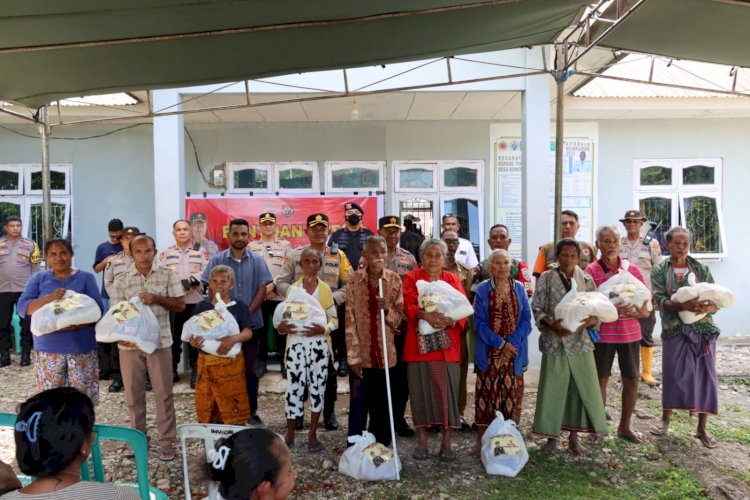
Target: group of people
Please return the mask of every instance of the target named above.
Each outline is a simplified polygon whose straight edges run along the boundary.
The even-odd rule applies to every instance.
[[[46,270],[39,271],[39,248],[21,236],[20,221],[12,216],[4,221],[6,236],[0,239],[0,276],[11,291],[0,293],[0,366],[9,363],[9,323],[14,303],[24,321],[21,364],[34,363],[38,390],[72,386],[97,405],[100,379],[111,377],[110,392],[124,390],[132,426],[146,433],[146,390],[152,388],[156,402],[159,459],[174,460],[176,427],[172,388],[182,354],[181,328],[190,317],[211,310],[221,299],[238,322],[239,334],[223,338],[216,356],[202,351],[203,339],[193,336],[187,346],[198,422],[259,425],[257,357],[276,307],[296,286],[317,300],[327,321],[299,329],[286,319],[277,328],[287,383],[285,399],[286,445],[291,447],[303,425],[305,401],[310,400],[309,452],[325,449],[316,435],[320,420],[327,431],[340,427],[335,414],[337,376],[347,376],[350,388],[348,436],[368,429],[385,446],[391,443],[386,375],[393,381],[391,402],[396,433],[403,438],[415,435],[404,416],[408,399],[416,434],[415,459],[429,458],[428,433],[442,431],[438,459],[447,462],[457,459],[451,447],[452,429],[477,429],[476,452],[480,451],[481,437],[498,412],[520,424],[532,321],[539,327],[542,363],[533,432],[548,439],[545,450],[554,451],[564,430],[569,432],[569,451],[583,454],[578,432],[606,433],[607,386],[615,356],[619,360],[623,395],[617,436],[638,444],[644,438],[630,427],[640,380],[655,385],[652,375],[654,312],[646,307],[618,307],[618,320],[605,324],[590,316],[573,331],[563,328],[554,308],[574,285],[578,291],[592,291],[623,268],[651,289],[662,319],[664,414],[651,433],[666,434],[672,409],[687,409],[699,414],[697,436],[707,448],[717,445],[705,428],[707,415],[718,412],[715,343],[719,332],[711,318],[717,306],[696,300],[679,304],[670,298],[692,272],[700,281],[712,281],[708,267],[689,256],[689,232],[678,226],[665,233],[669,257],[663,257],[659,243],[640,234],[646,219],[638,210],[629,210],[621,220],[628,234],[623,235],[612,224],[597,228],[595,246],[575,239],[579,224],[575,212],[562,213],[562,239],[541,246],[532,274],[527,264],[510,256],[511,235],[501,223],[489,228],[489,257],[480,263],[470,242],[460,237],[460,219],[451,213],[443,217],[440,238],[423,238],[415,255],[403,248],[402,221],[397,215],[379,218],[377,235],[362,225],[363,209],[355,202],[344,204],[345,226],[332,234],[328,214],[309,214],[304,232],[309,243],[296,249],[278,237],[274,213],[258,215],[259,238],[250,242],[250,221],[236,218],[227,227],[228,249],[221,251],[205,237],[206,216],[200,212],[173,224],[174,245],[159,252],[153,238],[115,219],[108,226],[110,239],[98,247],[93,270],[105,273],[101,293],[92,274],[72,267],[73,250],[68,240],[56,239],[45,243]],[[108,306],[137,296],[156,315],[160,330],[159,347],[149,355],[128,342],[96,346],[93,324],[77,325],[41,337],[28,335],[28,318],[44,305],[61,298],[67,289],[90,296],[104,312]],[[416,282],[446,282],[474,304],[474,316],[458,320],[423,306]],[[474,426],[464,419],[471,338],[476,376]],[[684,325],[677,313],[684,310],[709,314],[696,324]],[[426,321],[436,333],[424,336],[417,326]],[[222,357],[237,343],[242,353],[233,358]]]

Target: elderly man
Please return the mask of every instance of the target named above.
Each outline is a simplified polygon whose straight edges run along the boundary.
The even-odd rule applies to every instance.
[[[466,267],[472,270],[476,268],[479,262],[472,244],[469,240],[463,238],[459,238],[459,242],[454,258]],[[445,214],[442,218],[442,224],[441,228],[443,232],[448,231],[454,231],[458,236],[461,227],[458,218],[455,214]]]
[[[392,370],[396,384],[392,384],[393,409],[396,433],[402,437],[414,437],[414,431],[407,423],[404,416],[409,395],[406,370],[406,365],[402,360],[406,328],[405,315],[402,322],[398,328],[398,332],[394,338],[398,360],[397,364]],[[386,243],[387,253],[383,263],[385,268],[398,274],[402,278],[417,267],[415,256],[403,248],[399,247],[401,228],[399,217],[391,215],[379,218],[379,235],[383,237]]]
[[[460,246],[460,242],[457,231],[451,230],[444,230],[441,235],[441,239],[446,243],[448,250],[445,260],[445,269],[459,278],[465,293],[469,300],[473,301],[472,295],[473,275],[472,270],[457,259],[457,252]],[[463,416],[466,405],[467,397],[467,382],[469,358],[468,345],[468,335],[473,334],[473,320],[469,317],[466,327],[462,333],[460,350],[461,354],[460,369],[460,375],[458,403],[461,427],[462,430],[469,430],[469,426]]]
[[[245,375],[250,405],[252,414],[249,423],[259,427],[265,425],[258,414],[258,377],[253,368],[258,353],[258,339],[263,333],[264,322],[261,309],[262,304],[265,299],[267,285],[273,281],[268,268],[262,258],[247,249],[249,238],[249,224],[247,220],[238,218],[229,222],[229,237],[230,247],[211,258],[203,273],[202,280],[205,284],[209,285],[211,269],[218,265],[226,265],[234,271],[235,279],[234,295],[247,304],[250,315],[249,326],[253,332],[252,338],[242,344],[243,355],[245,359],[246,366]]]
[[[625,305],[617,306],[619,317],[615,322],[602,323],[599,331],[600,339],[595,345],[594,354],[602,397],[602,401],[606,404],[607,386],[615,356],[617,355],[623,384],[622,395],[622,411],[617,436],[637,444],[644,443],[643,436],[631,429],[631,418],[636,404],[639,372],[639,347],[641,335],[638,319],[649,316],[648,304],[643,304],[641,308]],[[601,258],[586,267],[585,272],[591,276],[598,287],[617,273],[620,269],[624,269],[645,284],[643,277],[638,267],[632,264],[625,265],[619,255],[621,242],[619,231],[613,226],[604,225],[598,228],[596,234],[596,244],[601,254]]]
[[[114,280],[133,266],[133,260],[130,250],[130,241],[136,236],[141,234],[139,228],[132,226],[128,226],[122,229],[120,241],[122,250],[108,258],[104,267],[103,282],[103,288],[111,297]],[[113,380],[108,389],[108,392],[117,393],[123,391],[123,383],[120,371],[119,352],[118,348],[111,348],[107,351],[109,355],[108,366]],[[147,379],[146,386],[150,391],[150,380]]]
[[[318,276],[332,289],[333,298],[337,306],[337,317],[341,318],[345,315],[344,305],[346,297],[346,285],[352,270],[351,266],[344,252],[325,245],[330,233],[328,216],[321,213],[313,213],[307,219],[307,225],[305,233],[309,241],[309,245],[295,249],[277,277],[274,281],[276,291],[282,298],[286,296],[290,286],[302,276],[300,261],[302,250],[308,247],[315,249],[323,253],[324,261]],[[339,425],[334,412],[335,408],[337,385],[333,361],[329,360],[329,371],[326,386],[323,414],[324,418],[324,426],[326,430],[337,430]],[[340,321],[338,329],[332,333],[334,350],[339,349],[339,357],[346,356],[344,333],[342,325],[345,321]],[[301,430],[302,422],[300,418],[297,423],[297,428]]]
[[[386,241],[380,236],[370,236],[365,240],[364,253],[365,267],[352,274],[347,285],[346,313],[347,317],[346,328],[347,353],[350,371],[350,406],[348,436],[359,435],[365,428],[369,414],[369,430],[379,442],[387,446],[391,443],[385,369],[389,369],[390,379],[397,384],[402,382],[394,379],[394,367],[398,363],[394,339],[403,316],[403,300],[401,280],[398,274],[385,268],[384,264],[387,253]],[[385,311],[385,347],[382,339],[380,310]],[[379,286],[382,282],[382,299],[379,294]],[[385,359],[384,348],[387,352],[387,365]]]
[[[38,247],[33,240],[22,237],[22,223],[20,218],[16,216],[10,216],[5,219],[3,226],[6,235],[0,238],[0,367],[6,367],[10,365],[10,352],[12,344],[12,324],[13,310],[31,276],[40,270],[41,255]],[[22,318],[21,349],[20,366],[28,366],[32,363],[30,356],[32,345],[32,338],[29,319]]]
[[[651,274],[652,268],[663,260],[659,243],[654,237],[647,244],[641,235],[641,229],[646,219],[639,210],[628,210],[620,221],[625,227],[627,234],[621,241],[620,258],[626,260],[638,267],[642,274],[647,286],[651,289]],[[657,384],[651,373],[654,346],[653,335],[656,307],[654,307],[648,317],[639,319],[642,337],[641,342],[641,380],[652,388]]]
[[[277,220],[275,214],[271,212],[265,212],[259,216],[259,225],[260,239],[251,241],[247,248],[265,261],[273,280],[279,275],[282,267],[287,261],[292,250],[291,242],[277,236]],[[286,336],[280,335],[273,328],[271,319],[276,307],[283,298],[275,293],[273,283],[269,283],[266,287],[266,298],[262,306],[263,317],[270,331],[274,331],[277,351],[283,354],[285,345]],[[269,339],[267,335],[261,335],[259,341],[259,353],[258,362],[260,369],[256,372],[259,377],[265,372]],[[281,366],[282,376],[286,378],[285,364],[282,358]]]
[[[149,235],[138,235],[129,244],[134,263],[131,267],[115,279],[110,292],[112,302],[128,301],[137,295],[145,306],[149,307],[158,321],[160,331],[158,348],[150,355],[142,351],[133,343],[119,342],[121,372],[125,387],[126,399],[131,425],[147,435],[146,404],[146,375],[150,377],[154,392],[157,418],[156,423],[160,436],[159,458],[163,461],[173,461],[175,457],[174,441],[176,437],[176,422],[172,386],[172,337],[169,319],[169,312],[181,312],[185,309],[184,289],[175,273],[167,269],[158,267],[154,261],[156,250],[155,242]]]
[[[179,382],[178,367],[182,351],[181,333],[185,323],[192,315],[194,306],[202,300],[203,286],[200,280],[204,269],[208,263],[209,259],[208,251],[194,249],[192,245],[192,233],[189,221],[182,219],[176,221],[173,225],[173,235],[176,243],[158,254],[158,266],[166,268],[177,274],[185,292],[185,307],[183,311],[170,314],[173,339],[172,350],[172,364],[173,382]],[[191,371],[190,386],[194,389],[196,384],[198,351],[185,342],[187,348]]]
[[[561,238],[567,238],[576,239],[581,247],[581,253],[578,266],[585,269],[588,264],[596,260],[597,251],[595,247],[589,243],[581,240],[577,240],[576,236],[580,226],[577,212],[570,210],[565,210],[561,212]],[[540,247],[533,270],[533,275],[536,279],[553,264],[556,260],[555,252],[556,242],[552,241]]]
[[[219,248],[215,242],[206,238],[207,226],[207,218],[205,214],[200,212],[190,215],[190,221],[192,232],[193,249],[198,250],[207,250],[210,259],[219,252]]]
[[[508,250],[512,242],[508,227],[502,224],[496,224],[490,228],[489,235],[487,242],[491,250],[499,249]],[[522,283],[528,295],[532,296],[531,279],[531,274],[527,264],[524,261],[511,258],[511,264],[510,277]],[[481,282],[490,278],[489,265],[489,258],[481,262],[478,277],[475,281],[474,289]]]

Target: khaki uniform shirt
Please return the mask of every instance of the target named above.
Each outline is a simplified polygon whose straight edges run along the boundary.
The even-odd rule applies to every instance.
[[[275,238],[273,241],[267,242],[260,240],[253,241],[248,244],[248,250],[263,258],[274,281],[280,273],[283,266],[289,259],[292,249],[291,242],[280,238]],[[274,291],[269,295],[267,295],[266,300],[280,301],[284,299],[279,294]]]
[[[332,252],[331,248],[326,246],[323,252],[323,262],[318,277],[331,288],[336,306],[345,303],[346,293],[346,285],[350,275],[353,271],[351,266],[343,251]],[[285,298],[290,286],[302,277],[302,272],[300,264],[302,250],[308,247],[299,247],[291,252],[289,259],[283,266],[278,276],[274,281],[278,294]]]
[[[538,278],[543,272],[550,269],[552,264],[556,262],[555,248],[556,242],[549,242],[539,248],[539,252],[533,270],[533,275]],[[597,250],[595,246],[590,243],[580,240],[576,240],[579,244],[581,249],[581,253],[578,265],[583,271],[592,262],[597,261]]]
[[[185,304],[196,304],[202,300],[202,285],[200,284],[203,271],[209,260],[208,250],[196,250],[191,247],[181,249],[174,245],[159,253],[157,260],[158,267],[167,268],[176,273],[179,280],[189,280],[191,275],[199,284],[186,291]]]
[[[103,278],[104,287],[111,299],[112,296],[112,286],[116,278],[133,266],[133,259],[130,254],[127,254],[123,251],[111,256],[105,267]]]
[[[473,281],[473,275],[472,270],[456,259],[452,265],[446,265],[445,269],[460,278],[466,296],[471,300],[471,292]]]
[[[656,239],[652,239],[649,244],[644,244],[642,236],[635,241],[630,241],[627,237],[623,237],[621,241],[620,258],[629,262],[639,268],[643,276],[645,282],[649,289],[651,289],[651,276],[652,268],[663,260],[661,253],[661,248]]]
[[[0,292],[12,292],[16,293],[23,292],[26,284],[32,275],[40,270],[41,254],[39,248],[33,240],[27,238],[21,237],[14,243],[6,235],[0,239]]]
[[[397,247],[393,253],[388,253],[384,261],[384,268],[385,268],[398,274],[401,279],[409,272],[413,271],[417,266],[415,257],[410,252],[399,247]]]
[[[208,251],[209,259],[215,255],[220,251],[217,244],[211,240],[205,239],[205,238],[198,244],[198,249]]]

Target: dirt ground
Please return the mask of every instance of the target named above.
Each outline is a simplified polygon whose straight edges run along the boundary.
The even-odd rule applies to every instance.
[[[588,450],[587,457],[574,459],[563,447],[552,459],[538,451],[543,441],[530,435],[536,394],[534,383],[527,384],[521,426],[530,454],[529,463],[516,479],[488,477],[479,459],[469,455],[476,433],[454,432],[454,446],[460,460],[450,466],[434,460],[418,462],[411,457],[415,439],[398,438],[397,445],[403,468],[401,481],[371,483],[356,481],[337,472],[338,460],[345,448],[348,394],[339,394],[337,414],[342,426],[337,432],[320,431],[320,438],[327,448],[323,453],[312,455],[305,448],[306,430],[298,433],[293,459],[298,475],[294,498],[470,498],[503,497],[513,494],[528,498],[685,498],[689,497],[750,498],[750,344],[720,345],[717,362],[720,380],[720,414],[709,419],[709,430],[721,443],[711,451],[692,438],[697,419],[681,412],[675,416],[672,432],[661,438],[650,435],[647,430],[660,417],[660,386],[652,389],[640,384],[634,428],[647,436],[648,444],[637,446],[613,437],[619,420],[620,384],[616,375],[612,377],[607,408],[612,417],[609,436],[598,443],[583,441]],[[18,367],[18,358],[14,357],[12,367],[0,369],[0,411],[15,412],[17,405],[35,392],[32,369]],[[260,414],[271,429],[282,433],[285,427],[282,392],[284,383],[276,372],[270,372],[261,380]],[[169,498],[184,498],[182,463],[179,459],[171,463],[160,463],[153,448],[149,458],[150,483],[169,494]],[[104,447],[105,470],[109,480],[132,482],[135,478],[134,466],[126,447],[109,444]],[[101,382],[101,402],[97,410],[97,422],[128,426],[124,394],[106,393],[107,382]],[[193,395],[185,381],[176,386],[175,403],[178,423],[194,422]],[[202,443],[191,443],[187,451],[190,460],[191,490],[195,496],[205,492],[205,485],[198,470],[202,467]],[[0,459],[14,464],[14,447],[10,429],[0,429]],[[149,428],[155,437],[153,396],[149,395]],[[466,419],[473,422],[473,394],[469,394]],[[440,436],[430,436],[430,450],[436,455]],[[655,377],[659,378],[660,356],[657,348]],[[339,378],[340,393],[346,389],[346,379]]]

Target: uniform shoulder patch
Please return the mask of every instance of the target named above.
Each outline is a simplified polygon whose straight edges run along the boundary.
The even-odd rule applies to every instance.
[[[34,245],[34,250],[30,258],[30,262],[33,264],[37,264],[41,262],[41,253],[38,246],[35,242]]]

